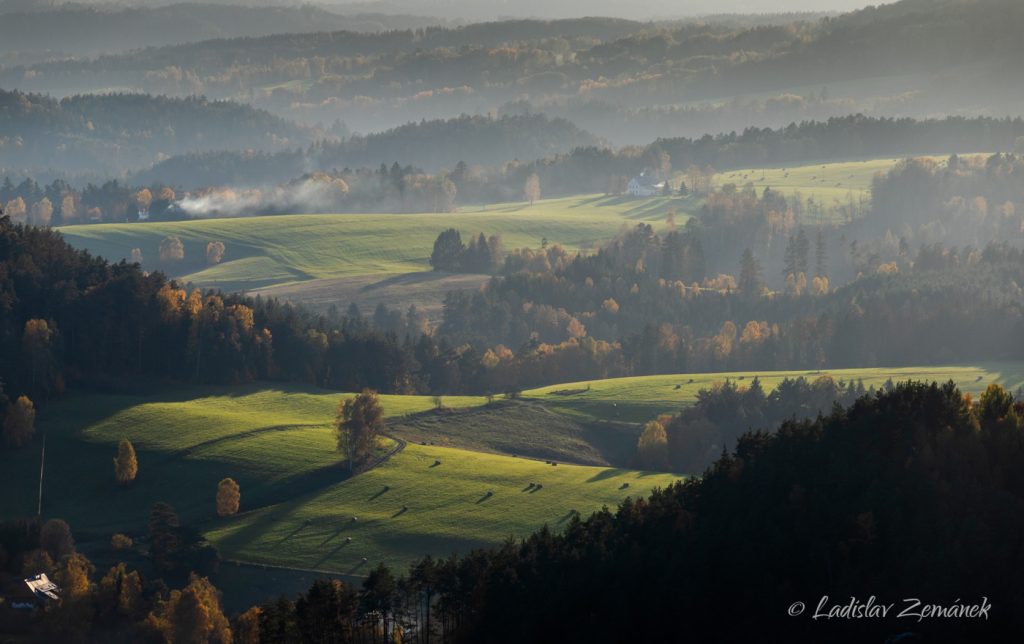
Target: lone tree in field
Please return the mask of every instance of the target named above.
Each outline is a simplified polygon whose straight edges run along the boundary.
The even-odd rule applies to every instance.
[[[348,460],[351,473],[357,461],[362,461],[371,454],[378,436],[386,427],[383,418],[383,410],[377,392],[365,388],[359,395],[344,400],[339,406],[335,424],[338,451],[344,454]]]
[[[661,422],[655,421],[649,421],[645,425],[637,444],[637,460],[640,467],[650,470],[668,471],[668,443],[666,430]]]
[[[159,254],[161,262],[175,262],[183,260],[185,255],[184,245],[180,238],[176,236],[168,236],[161,240],[159,247]]]
[[[135,480],[138,470],[138,464],[136,454],[132,444],[128,439],[124,438],[119,442],[117,456],[114,460],[115,472],[115,476],[118,483],[122,485],[127,485]]]
[[[539,176],[535,173],[532,173],[527,179],[524,186],[524,192],[525,198],[529,201],[531,206],[533,205],[535,201],[540,199],[541,193],[541,189]]]
[[[223,259],[225,251],[225,245],[219,241],[212,241],[207,244],[206,251],[206,260],[209,265],[215,265],[220,263]]]
[[[238,512],[240,504],[240,486],[230,477],[220,481],[217,488],[216,503],[217,514],[220,516],[231,516]]]
[[[26,445],[31,439],[34,433],[35,410],[32,402],[27,396],[19,396],[15,402],[8,407],[3,426],[3,436],[5,444],[12,447],[20,447]]]

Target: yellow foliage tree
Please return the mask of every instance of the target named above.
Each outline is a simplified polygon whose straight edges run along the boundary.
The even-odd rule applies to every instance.
[[[218,485],[216,497],[216,508],[218,516],[231,516],[238,512],[240,504],[240,486],[231,478],[224,478]]]
[[[179,237],[175,236],[169,236],[161,240],[159,247],[159,255],[162,262],[180,261],[184,259],[185,252],[183,243]]]
[[[206,255],[207,263],[211,265],[219,264],[222,260],[225,252],[225,245],[219,241],[212,241],[207,244],[206,251]]]
[[[30,223],[36,226],[44,227],[50,225],[54,209],[52,202],[46,196],[41,199],[32,206]]]
[[[5,214],[9,216],[14,223],[26,223],[27,219],[27,207],[23,197],[16,197],[15,199],[8,201],[3,209]]]
[[[133,540],[128,536],[121,533],[117,533],[112,536],[111,541],[111,547],[115,550],[121,551],[131,549],[134,544]]]
[[[130,619],[137,619],[141,614],[145,605],[141,577],[137,571],[129,571],[123,562],[119,562],[116,566],[112,567],[99,582],[98,595],[102,610],[109,610]]]
[[[260,621],[261,609],[257,606],[253,606],[237,617],[234,633],[233,632],[235,644],[260,644]]]
[[[4,443],[12,447],[20,447],[26,445],[31,439],[35,430],[34,426],[35,414],[34,406],[31,400],[25,396],[19,396],[13,404],[8,407],[3,426]]]
[[[535,173],[532,173],[527,179],[524,186],[524,196],[530,203],[532,207],[535,201],[539,200],[541,195],[541,189],[539,176]]]
[[[71,195],[66,195],[62,198],[60,211],[62,222],[67,223],[73,222],[77,217],[77,206],[74,197]]]
[[[637,444],[637,459],[641,467],[651,470],[667,470],[669,465],[667,434],[663,425],[657,421],[649,421],[645,425]]]
[[[128,439],[124,438],[119,442],[117,456],[114,460],[115,470],[115,476],[118,483],[125,486],[135,480],[138,470],[138,464],[136,454],[132,444]]]
[[[61,596],[65,599],[78,600],[88,598],[92,590],[92,584],[89,577],[95,569],[92,565],[81,553],[73,553],[62,560],[54,572],[54,582],[61,588]]]
[[[159,614],[151,613],[146,621],[148,625],[161,633],[168,644],[187,643],[220,644],[229,644],[233,641],[230,625],[221,608],[219,591],[204,577],[199,577],[193,574],[188,585],[184,589],[172,591],[168,600],[163,605]]]

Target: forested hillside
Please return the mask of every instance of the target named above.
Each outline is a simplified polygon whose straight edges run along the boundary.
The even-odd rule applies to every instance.
[[[458,114],[531,109],[578,120],[579,125],[618,144],[645,142],[656,137],[727,131],[751,125],[763,126],[861,111],[882,115],[930,115],[952,113],[999,115],[1018,110],[1024,101],[1018,83],[999,80],[1017,78],[1015,22],[1021,18],[1021,7],[1011,0],[949,1],[938,6],[905,0],[883,9],[868,9],[834,18],[794,16],[779,22],[736,21],[727,18],[651,24],[600,18],[548,21],[523,20],[374,33],[342,31],[212,40],[185,46],[153,47],[135,52],[96,58],[13,64],[0,70],[0,84],[61,95],[119,87],[156,94],[209,96],[249,102],[298,121],[331,123],[343,109],[348,127],[366,133],[422,118],[450,118]]]
[[[120,6],[99,4],[69,3],[26,11],[25,7],[0,7],[3,17],[0,23],[0,52],[9,53],[20,59],[45,56],[99,54],[222,38],[253,37],[277,34],[344,30],[352,32],[373,33],[399,29],[412,29],[443,24],[443,19],[421,16],[374,14],[343,14],[312,5],[298,6],[247,6],[240,4],[206,4],[197,2],[154,6]]]
[[[102,178],[118,176],[125,168],[147,166],[163,158],[180,153],[230,148],[274,151],[306,143],[311,135],[307,130],[261,110],[246,105],[195,97],[181,99],[134,94],[81,95],[58,100],[48,96],[0,90],[0,166],[9,172],[35,168]]]

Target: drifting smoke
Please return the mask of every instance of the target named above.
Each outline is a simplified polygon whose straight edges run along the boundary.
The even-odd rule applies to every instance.
[[[176,202],[176,206],[192,218],[242,216],[258,214],[289,213],[311,213],[332,212],[340,209],[348,193],[348,186],[343,180],[322,173],[318,173],[284,185],[272,187],[239,189],[227,188],[209,188],[189,194]]]

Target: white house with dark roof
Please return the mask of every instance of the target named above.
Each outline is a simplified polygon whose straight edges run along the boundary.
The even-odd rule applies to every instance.
[[[55,583],[51,581],[45,573],[40,574],[24,580],[29,589],[37,599],[43,602],[50,600],[58,600],[60,589]]]
[[[632,196],[643,197],[647,197],[656,196],[662,194],[665,184],[664,182],[658,182],[655,177],[648,175],[645,171],[638,176],[631,179],[628,184],[627,189],[627,193]]]

